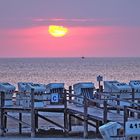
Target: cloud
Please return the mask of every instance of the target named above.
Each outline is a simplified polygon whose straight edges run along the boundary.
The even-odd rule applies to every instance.
[[[92,25],[96,26],[105,25],[110,25],[112,21],[112,19],[98,18],[45,18],[37,17],[35,18],[29,17],[25,18],[10,18],[1,20],[0,18],[0,28],[18,28],[38,26],[54,24],[58,25],[73,26],[94,26]]]
[[[50,19],[44,18],[34,18],[33,21],[38,22],[45,22],[43,21],[50,22],[56,22],[60,21],[69,22],[94,22],[101,21],[99,22],[104,21],[106,20],[104,19],[97,19],[93,18],[95,19],[91,18],[73,18],[69,19],[63,18],[48,18]]]
[[[97,18],[33,18],[32,21],[37,24],[46,24],[44,25],[53,24],[59,24],[57,25],[61,24],[64,25],[62,24],[69,26],[90,26],[96,25],[100,26],[98,25],[110,24],[108,23],[112,20],[111,19],[107,19],[101,18],[103,19]]]
[[[128,19],[123,19],[123,20],[119,18],[87,18],[55,18],[37,17],[29,17],[23,18],[20,17],[16,18],[10,18],[0,19],[0,28],[16,28],[33,27],[40,26],[53,25],[51,24],[55,25],[70,26],[88,26],[129,26],[134,27],[133,24],[128,21],[126,20]],[[122,22],[120,21],[124,21],[124,23]],[[135,26],[136,28],[136,25]]]

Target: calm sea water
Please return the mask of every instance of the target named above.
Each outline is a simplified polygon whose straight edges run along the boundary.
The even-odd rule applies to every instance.
[[[104,78],[104,80],[117,80],[123,82],[127,82],[131,80],[140,80],[140,58],[87,58],[83,59],[79,58],[23,58],[11,58],[13,59],[7,58],[1,58],[0,61],[0,82],[9,82],[15,85],[19,82],[29,82],[42,83],[47,84],[51,82],[64,82],[66,85],[66,87],[75,83],[80,82],[86,82],[90,81],[95,83],[97,85],[96,78],[98,75],[102,75]]]

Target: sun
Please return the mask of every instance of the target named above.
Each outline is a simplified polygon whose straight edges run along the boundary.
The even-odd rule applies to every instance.
[[[48,30],[49,34],[55,37],[61,37],[65,36],[68,32],[68,29],[66,27],[54,25],[50,25]]]

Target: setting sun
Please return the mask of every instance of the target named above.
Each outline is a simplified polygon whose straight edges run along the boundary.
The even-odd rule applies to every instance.
[[[62,26],[50,25],[49,28],[49,30],[48,30],[51,35],[55,37],[61,37],[65,36],[68,32],[68,29],[67,28]]]

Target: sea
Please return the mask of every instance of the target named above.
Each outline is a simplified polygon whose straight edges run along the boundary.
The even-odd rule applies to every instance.
[[[65,83],[65,87],[71,86],[76,83],[81,82],[92,82],[97,86],[98,86],[97,77],[99,75],[103,76],[103,80],[115,80],[128,83],[131,80],[140,80],[140,58],[86,58],[82,58],[78,57],[80,58],[0,58],[0,82],[8,82],[16,86],[17,88],[17,83],[20,82],[30,82],[46,84],[51,83]]]

